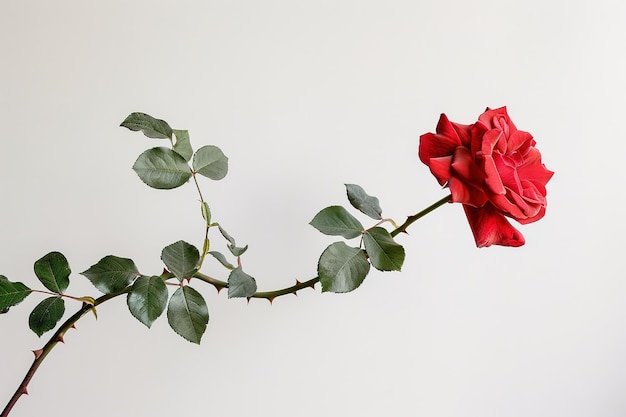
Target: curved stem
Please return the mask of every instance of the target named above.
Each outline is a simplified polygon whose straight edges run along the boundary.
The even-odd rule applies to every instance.
[[[15,404],[22,395],[28,393],[27,387],[35,373],[47,355],[59,342],[63,342],[65,333],[74,326],[77,321],[95,307],[102,303],[120,295],[124,294],[130,291],[131,287],[129,286],[117,293],[104,295],[96,299],[93,306],[86,303],[73,315],[64,322],[45,345],[43,348],[34,351],[35,359],[25,376],[23,380],[6,406],[0,415],[0,417],[7,417]]]
[[[285,288],[277,290],[261,292],[256,292],[248,298],[260,298],[267,299],[271,302],[277,297],[289,294],[294,294],[299,290],[309,287],[314,288],[315,284],[320,281],[318,276],[307,281],[303,282],[296,281],[295,285]],[[411,216],[409,216],[405,222],[390,232],[392,237],[406,231],[407,228],[413,223],[451,200],[452,196],[448,195],[417,213]],[[228,283],[208,276],[199,272],[198,272],[193,276],[212,285],[219,291],[225,288],[228,288]]]
[[[293,294],[302,289],[309,287],[314,288],[314,285],[319,281],[319,277],[316,277],[309,280],[302,282],[296,280],[296,284],[292,286],[274,291],[256,292],[248,298],[260,298],[269,300],[270,302],[277,297],[289,294]],[[212,285],[219,291],[225,288],[228,288],[228,283],[211,277],[197,271],[194,275],[194,277]]]

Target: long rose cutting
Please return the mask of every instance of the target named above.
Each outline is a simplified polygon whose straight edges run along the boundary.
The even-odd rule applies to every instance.
[[[381,271],[400,271],[405,261],[405,248],[395,239],[414,222],[447,202],[462,203],[477,245],[481,247],[493,245],[518,246],[524,244],[524,237],[508,222],[507,217],[523,224],[536,221],[544,216],[546,208],[546,184],[554,174],[544,166],[531,134],[515,128],[504,107],[484,112],[475,124],[467,125],[452,122],[442,114],[435,132],[422,135],[419,146],[419,158],[427,165],[440,184],[450,190],[450,194],[411,216],[399,225],[391,218],[384,216],[379,200],[355,184],[345,184],[349,208],[368,218],[371,224],[365,226],[346,207],[335,205],[324,208],[309,223],[322,233],[342,240],[330,244],[318,258],[317,277],[274,291],[257,291],[257,280],[246,272],[242,259],[249,246],[239,244],[211,214],[208,202],[204,200],[199,181],[201,177],[217,181],[228,174],[228,159],[218,146],[206,145],[193,150],[188,130],[172,129],[168,123],[143,113],[131,113],[120,126],[142,133],[152,140],[163,140],[166,146],[151,147],[139,156],[132,169],[147,186],[158,189],[173,189],[191,182],[197,189],[203,223],[198,246],[179,240],[164,247],[160,255],[165,269],[152,273],[142,273],[131,258],[107,255],[81,273],[103,294],[79,297],[67,294],[72,272],[68,259],[58,251],[50,252],[34,262],[34,274],[45,289],[34,289],[0,275],[0,314],[6,313],[34,292],[46,296],[29,314],[28,325],[37,336],[55,330],[43,347],[34,350],[35,358],[24,378],[0,415],[8,416],[45,358],[83,316],[93,312],[102,304],[116,297],[125,297],[129,312],[148,329],[164,312],[173,331],[192,343],[200,343],[209,321],[209,306],[201,293],[194,288],[203,282],[221,290],[226,288],[229,298],[263,299],[270,300],[320,284],[322,292],[349,293],[360,286],[372,268]],[[78,301],[80,307],[65,321],[65,301]],[[222,253],[211,249],[215,240],[225,243],[228,252]]]

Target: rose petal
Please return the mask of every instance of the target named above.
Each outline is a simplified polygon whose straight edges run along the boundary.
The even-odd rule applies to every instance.
[[[488,203],[484,206],[480,208],[476,208],[466,205],[463,206],[471,229],[474,236],[477,247],[487,247],[493,245],[510,246],[515,247],[522,246],[525,242],[523,235],[511,225],[505,217]]]
[[[493,129],[486,131],[483,137],[482,149],[481,150],[483,154],[488,155],[495,153],[505,154],[507,145],[507,138],[505,134],[502,130],[498,129]]]
[[[486,191],[496,194],[505,194],[505,188],[497,168],[495,161],[491,155],[486,155],[481,158],[482,166],[485,175],[485,179]]]
[[[476,207],[482,207],[488,200],[487,196],[481,188],[469,185],[454,177],[449,180],[448,184],[451,194],[451,202],[456,203],[460,203]]]
[[[521,224],[528,224],[536,221],[539,220],[544,217],[546,210],[546,206],[544,205],[545,206],[541,206],[538,212],[535,216],[524,219],[522,219],[516,220]]]
[[[471,143],[471,137],[472,125],[466,125],[453,122],[450,122],[458,136],[461,141],[462,145],[469,148]]]
[[[523,219],[527,218],[527,216],[519,205],[515,201],[516,194],[510,190],[506,194],[500,195],[489,195],[489,199],[491,204],[499,211],[507,215],[516,220]]]
[[[555,173],[546,168],[543,164],[535,162],[536,163],[530,163],[529,164],[527,160],[525,164],[517,168],[518,177],[522,180],[527,180],[545,186]]]
[[[491,128],[495,128],[497,127],[502,128],[502,120],[508,128],[508,136],[517,130],[516,126],[512,122],[508,114],[506,106],[504,106],[496,109],[487,109],[484,113],[479,116],[479,121],[485,125]]]
[[[527,151],[533,138],[530,133],[519,130],[510,135],[508,139],[506,152],[511,153],[515,151],[518,151],[523,154]]]
[[[427,133],[420,136],[420,139],[418,151],[418,155],[420,159],[425,165],[429,165],[430,159],[446,156],[451,156],[453,153],[455,148],[461,145],[460,139],[455,135],[455,137],[451,137],[439,134]]]
[[[431,158],[428,164],[429,168],[439,183],[442,187],[452,177],[451,166],[453,158],[452,156],[443,156],[445,157]]]
[[[465,147],[457,147],[455,150],[451,166],[453,172],[453,176],[457,177],[468,184],[481,185],[485,179],[485,177],[479,166],[475,162],[469,150]]]
[[[496,188],[492,188],[497,194],[502,194],[500,186],[503,185],[504,187],[513,189],[517,193],[522,193],[522,188],[518,174],[515,168],[514,162],[507,156],[496,154],[493,158],[497,175],[499,178],[499,183],[494,184],[490,182],[488,184],[490,187],[497,186]],[[491,173],[489,174],[495,177],[495,174]]]

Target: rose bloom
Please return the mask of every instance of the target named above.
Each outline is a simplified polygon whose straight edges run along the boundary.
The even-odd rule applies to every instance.
[[[450,188],[452,202],[462,203],[478,248],[492,245],[520,246],[526,243],[522,234],[507,221],[509,217],[524,225],[543,218],[546,208],[546,185],[553,174],[541,161],[541,155],[531,134],[517,129],[507,114],[506,107],[496,109],[487,109],[473,125],[464,125],[449,121],[445,114],[441,115],[435,133],[427,133],[420,136],[419,159],[430,168],[440,185]]]

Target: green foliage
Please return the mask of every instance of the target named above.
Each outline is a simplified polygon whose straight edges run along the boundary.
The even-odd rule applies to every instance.
[[[172,150],[180,155],[188,162],[191,158],[193,154],[193,150],[191,146],[189,134],[187,130],[173,130],[174,135],[176,139],[175,143]]]
[[[144,113],[134,112],[129,115],[120,125],[134,131],[142,131],[144,135],[150,138],[164,139],[172,137],[172,130],[168,123],[163,120],[154,118]]]
[[[197,270],[197,265],[200,258],[198,249],[194,246],[181,240],[166,247],[162,250],[161,257],[162,260],[170,272],[171,272],[181,281],[192,276]]]
[[[247,251],[248,245],[241,247],[236,246],[236,240],[231,236],[218,224],[218,228],[223,237],[229,242],[227,246],[229,250],[234,256],[238,257],[242,255]]]
[[[171,189],[179,187],[188,181],[192,175],[188,163],[181,155],[170,149],[163,147],[157,147],[144,151],[138,158],[133,166],[133,169],[144,183],[153,188],[160,189]]]
[[[6,313],[10,307],[18,304],[26,298],[31,293],[31,289],[22,283],[20,282],[10,282],[6,276],[0,275],[0,313]]]
[[[375,220],[381,220],[382,209],[380,207],[378,198],[368,195],[363,188],[355,184],[345,184],[348,198],[351,205],[363,213]]]
[[[193,343],[199,344],[204,333],[209,319],[208,309],[204,298],[194,289],[188,286],[184,286],[177,289],[170,299],[167,312],[168,323],[175,332],[187,340]]]
[[[223,229],[221,225],[217,224],[219,230],[223,237],[228,241],[230,245],[235,245],[236,243],[235,239],[226,232],[225,229]]]
[[[250,297],[256,292],[257,288],[256,280],[245,272],[239,267],[231,271],[228,280],[228,298],[243,297]]]
[[[363,233],[363,225],[354,217],[342,206],[331,206],[322,210],[317,214],[315,216],[309,224],[311,225],[321,232],[328,235],[340,235],[347,239],[358,237]]]
[[[64,255],[58,252],[50,252],[35,262],[34,267],[34,272],[38,278],[46,288],[53,292],[61,294],[66,290],[69,284],[69,276],[71,272],[68,262]]]
[[[214,180],[219,180],[225,177],[228,171],[228,159],[221,150],[221,149],[216,146],[210,145],[206,145],[197,150],[193,157],[193,164],[192,164],[194,171],[204,176]]]
[[[330,235],[340,235],[347,239],[362,236],[361,245],[365,249],[350,247],[342,242],[337,242],[329,246],[322,254],[318,262],[318,276],[322,285],[322,291],[341,292],[348,292],[353,290],[361,284],[369,271],[370,264],[382,271],[392,271],[401,269],[405,256],[404,248],[395,242],[389,231],[377,225],[389,220],[394,224],[393,219],[382,219],[382,211],[378,198],[368,195],[363,188],[355,184],[345,184],[348,199],[352,206],[373,219],[379,221],[374,227],[364,230],[360,222],[349,213],[342,206],[330,206],[320,211],[313,219],[310,224],[323,233]]]
[[[211,212],[209,206],[206,202],[202,202],[201,205],[201,210],[203,218],[204,219],[207,226],[210,225],[211,221]]]
[[[327,291],[338,293],[350,292],[360,286],[368,273],[370,268],[370,264],[367,260],[365,252],[361,249],[347,246],[344,242],[335,242],[326,248],[320,257],[318,264],[318,274],[322,287],[322,293]]]
[[[152,324],[163,312],[167,304],[168,294],[166,285],[162,278],[158,276],[140,276],[134,283],[127,297],[127,305],[132,315],[149,328]]]
[[[223,266],[230,270],[236,269],[235,268],[235,266],[228,262],[225,256],[221,253],[217,251],[209,251],[208,253],[221,263]]]
[[[54,328],[65,312],[65,307],[64,300],[59,296],[52,296],[43,300],[34,308],[29,317],[29,326],[32,331],[40,337],[44,333]]]
[[[247,245],[243,247],[239,247],[231,245],[227,245],[227,246],[230,251],[234,256],[238,257],[242,255],[247,251],[248,247],[248,245]]]
[[[384,271],[400,271],[405,258],[405,252],[403,247],[395,242],[388,231],[381,227],[374,227],[363,234],[363,241],[368,255],[373,266],[379,270]]]
[[[106,294],[110,294],[120,292],[130,285],[139,274],[134,262],[130,259],[122,258],[111,255],[108,255],[92,266],[87,270],[80,274],[88,278],[97,289]]]

